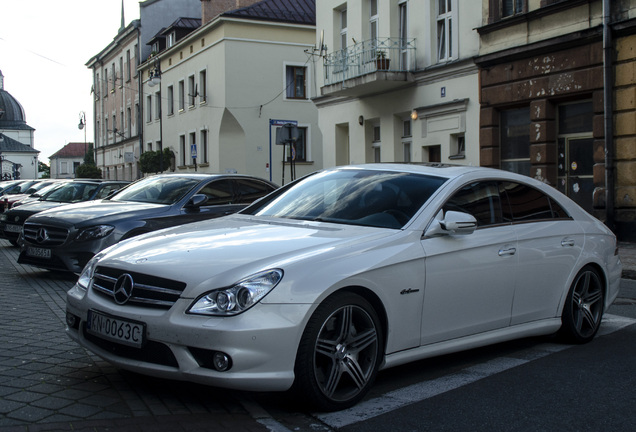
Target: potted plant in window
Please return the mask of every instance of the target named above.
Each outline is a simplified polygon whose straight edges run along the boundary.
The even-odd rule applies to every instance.
[[[376,64],[377,70],[388,70],[389,68],[390,63],[390,59],[386,57],[386,51],[382,50],[378,50],[376,56]]]

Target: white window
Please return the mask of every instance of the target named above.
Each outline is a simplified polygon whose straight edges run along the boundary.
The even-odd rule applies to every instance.
[[[208,131],[203,129],[200,133],[200,142],[198,152],[199,153],[198,157],[200,161],[200,163],[207,163],[209,162],[208,157]]]
[[[378,0],[369,0],[370,16],[370,39],[375,42],[378,38]]]
[[[166,42],[167,48],[169,48],[173,46],[175,44],[176,40],[176,33],[174,32],[172,32],[167,35]]]
[[[197,95],[197,88],[195,82],[195,77],[196,76],[192,75],[188,77],[188,106],[192,108],[195,104],[195,100]]]
[[[286,75],[285,79],[286,89],[286,99],[300,99],[304,100],[307,99],[306,83],[307,79],[307,68],[302,66],[286,66]]]
[[[129,81],[131,80],[131,55],[130,50],[127,50],[126,53],[126,80]]]
[[[196,157],[195,157],[197,152],[196,145],[196,134],[193,132],[189,134],[190,153],[191,159],[191,164],[195,164],[196,162]]]
[[[437,0],[437,48],[438,62],[447,61],[457,57],[457,39],[456,0]]]
[[[174,89],[172,85],[171,85],[167,87],[167,97],[168,115],[173,115],[174,113]]]
[[[206,103],[207,101],[207,95],[206,97],[207,89],[207,70],[203,70],[199,72],[199,92],[198,92],[200,103]]]
[[[147,103],[146,104],[147,108],[146,112],[147,110],[146,122],[151,122],[152,120],[152,96],[150,95],[148,95],[146,99],[147,99]]]
[[[341,46],[340,48],[344,50],[347,46],[347,11],[348,10],[344,9],[340,11],[340,38]]]
[[[178,108],[180,111],[185,109],[185,83],[182,79],[178,84],[178,91],[179,103]]]
[[[184,134],[179,137],[180,141],[180,152],[181,156],[180,161],[182,166],[186,166],[186,138]]]
[[[407,2],[403,1],[398,5],[399,9],[399,25],[400,47],[400,70],[409,70],[409,64],[407,44],[408,37],[407,16]]]
[[[157,92],[155,94],[155,117],[153,117],[157,120],[160,118],[161,114],[161,99],[160,94],[161,93]]]

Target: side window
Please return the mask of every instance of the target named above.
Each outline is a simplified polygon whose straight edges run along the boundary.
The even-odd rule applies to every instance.
[[[203,187],[198,193],[208,196],[208,200],[206,205],[216,205],[233,204],[233,193],[232,180],[227,179],[225,180],[217,180],[210,183]]]
[[[567,217],[566,212],[542,192],[529,186],[512,182],[502,182],[502,192],[506,195],[509,206],[504,206],[503,216],[505,221],[512,222],[523,222],[549,219]],[[553,208],[552,203],[555,207],[555,212],[553,213]]]
[[[102,199],[106,197],[112,193],[114,191],[119,189],[124,186],[123,185],[115,184],[111,185],[105,185],[98,193],[95,199]]]
[[[249,204],[258,199],[266,195],[275,189],[268,184],[245,179],[238,179],[236,182],[238,189],[238,193],[237,204]]]
[[[443,208],[444,212],[451,211],[457,211],[470,214],[476,218],[479,227],[503,223],[502,214],[501,202],[498,188],[496,182],[476,182],[463,187],[454,194],[446,203]]]

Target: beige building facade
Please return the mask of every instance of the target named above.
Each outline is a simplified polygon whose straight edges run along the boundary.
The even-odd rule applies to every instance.
[[[473,29],[481,24],[481,3],[454,0],[390,1],[368,0],[357,1],[317,0],[317,49],[323,57],[322,73],[317,75],[317,86],[320,92],[314,100],[319,110],[320,128],[323,134],[324,162],[326,166],[376,162],[432,162],[479,165],[478,127],[479,115],[478,70],[472,59],[479,51],[479,37]]]
[[[277,18],[258,15],[258,11],[247,6],[243,9],[225,12],[205,20],[199,28],[143,62],[139,69],[143,82],[144,106],[144,152],[168,148],[174,153],[174,160],[165,162],[164,168],[179,172],[232,173],[256,175],[280,184],[322,168],[322,148],[316,108],[311,100],[315,90],[311,85],[316,69],[310,51],[314,44],[315,30],[313,11],[295,10],[277,14]],[[294,146],[276,144],[276,130],[286,123],[293,123],[299,132]],[[293,17],[288,20],[279,17]]]

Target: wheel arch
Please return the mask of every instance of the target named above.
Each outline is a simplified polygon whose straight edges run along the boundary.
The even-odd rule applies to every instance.
[[[349,286],[346,286],[339,289],[330,294],[327,298],[323,299],[323,302],[334,295],[344,292],[349,292],[358,295],[368,301],[377,313],[382,329],[382,356],[386,355],[386,350],[388,335],[388,319],[387,312],[380,298],[371,290],[365,287],[357,285],[353,285]]]

